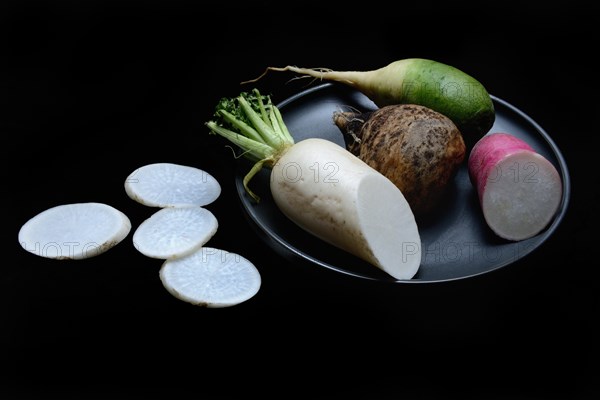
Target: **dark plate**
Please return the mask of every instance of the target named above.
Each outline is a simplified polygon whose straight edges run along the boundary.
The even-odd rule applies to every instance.
[[[242,182],[251,165],[244,161],[240,163],[235,180],[241,203],[251,222],[270,246],[279,253],[293,260],[365,279],[408,283],[445,281],[466,278],[485,273],[508,265],[522,258],[541,245],[556,229],[565,215],[570,195],[570,182],[566,163],[559,150],[550,137],[539,125],[523,112],[503,100],[493,97],[496,113],[495,123],[491,130],[509,132],[523,139],[555,165],[563,180],[563,197],[559,210],[551,223],[543,232],[532,238],[518,242],[505,241],[493,234],[484,221],[474,187],[470,183],[465,162],[456,175],[454,184],[442,208],[418,222],[422,243],[422,263],[416,276],[410,280],[399,281],[361,260],[316,238],[299,228],[279,211],[269,192],[269,169],[263,169],[249,184],[262,199],[257,205],[245,192]],[[342,109],[355,108],[362,111],[377,108],[368,98],[355,90],[337,84],[327,83],[304,91],[278,104],[285,122],[296,141],[311,137],[321,137],[344,146],[344,139],[339,129],[333,124],[333,112]]]

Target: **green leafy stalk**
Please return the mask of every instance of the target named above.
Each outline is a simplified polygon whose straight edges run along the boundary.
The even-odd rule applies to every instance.
[[[247,193],[257,202],[261,199],[250,190],[248,184],[252,177],[261,170],[263,166],[272,167],[286,150],[295,143],[284,122],[280,111],[271,101],[270,96],[261,95],[257,88],[250,92],[243,92],[235,98],[222,98],[215,108],[214,119],[205,123],[211,134],[220,135],[241,149],[242,155],[256,163],[242,180]]]

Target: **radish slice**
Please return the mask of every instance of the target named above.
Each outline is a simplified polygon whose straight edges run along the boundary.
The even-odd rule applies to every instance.
[[[261,287],[261,277],[257,268],[247,259],[237,254],[214,248],[203,247],[202,249],[184,257],[168,260],[163,263],[159,273],[162,282],[167,291],[180,300],[196,305],[211,308],[222,308],[236,305],[253,297]]]
[[[471,179],[476,188],[484,217],[489,227],[499,236],[507,240],[519,241],[535,236],[549,224],[559,207],[562,197],[562,180],[554,165],[522,140],[506,133],[494,133],[483,137],[474,146],[470,154],[468,166]]]
[[[125,190],[129,197],[138,202],[147,206],[158,207],[203,206],[211,203],[217,199],[221,192],[220,184],[212,175],[198,168],[170,163],[156,163],[146,165],[135,170],[128,176],[125,182]]]
[[[162,259],[168,259],[187,255],[197,250],[202,246],[216,233],[218,226],[217,218],[207,209],[200,207],[175,207],[161,209],[139,225],[133,236],[133,241],[137,250],[148,257]]]
[[[56,259],[85,259],[101,254],[121,242],[130,233],[131,225],[129,218],[122,212],[106,204],[89,202],[91,203],[76,203],[56,206],[40,213],[29,220],[21,227],[18,236],[20,244],[25,250],[42,257]]]

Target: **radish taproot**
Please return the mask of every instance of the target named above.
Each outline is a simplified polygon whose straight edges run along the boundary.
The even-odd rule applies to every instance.
[[[336,81],[360,91],[380,107],[393,104],[418,104],[428,107],[449,117],[470,142],[474,142],[490,130],[495,120],[495,111],[492,99],[485,87],[477,80],[470,75],[455,67],[434,60],[419,58],[408,58],[392,62],[382,68],[366,71],[339,71],[322,68],[300,68],[295,66],[277,67],[268,67],[260,77],[242,83],[254,82],[270,71],[290,71],[301,75],[327,81]]]
[[[424,106],[413,104],[397,104],[383,107],[373,111],[362,112],[346,111],[336,111],[333,116],[334,122],[345,136],[347,148],[354,154],[387,177],[400,189],[417,217],[423,215],[437,207],[465,158],[466,148],[462,135],[454,123],[446,116]]]
[[[562,197],[562,180],[555,166],[523,140],[511,134],[503,132],[494,132],[483,137],[472,148],[468,161],[469,177],[476,190],[485,220],[494,233],[505,239],[519,241],[535,236],[548,225],[558,210]]]
[[[248,182],[264,166],[271,168],[270,177],[270,191],[276,204],[285,216],[309,233],[366,261],[397,279],[412,279],[417,272],[421,262],[421,242],[418,227],[413,213],[402,193],[389,179],[341,146],[321,138],[310,138],[295,142],[288,130],[277,107],[271,103],[270,97],[261,95],[255,88],[251,93],[244,92],[234,99],[222,99],[216,107],[215,119],[206,123],[211,133],[220,135],[240,147],[244,155],[256,163],[243,180],[247,193],[257,201],[261,200],[249,188]]]

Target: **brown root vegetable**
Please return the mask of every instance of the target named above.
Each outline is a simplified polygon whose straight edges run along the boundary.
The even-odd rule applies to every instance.
[[[348,150],[390,179],[403,193],[415,215],[421,215],[435,208],[455,175],[458,168],[465,159],[466,149],[462,134],[454,123],[444,115],[424,106],[412,104],[388,105],[374,111],[363,113],[338,111],[334,113],[334,122],[345,136]]]

